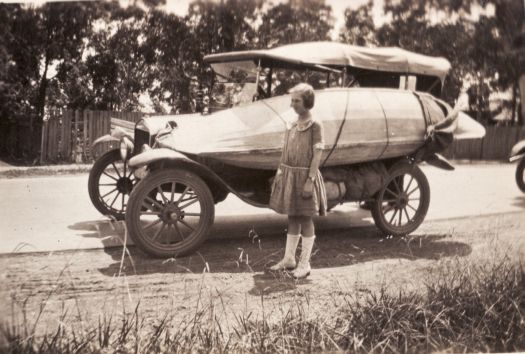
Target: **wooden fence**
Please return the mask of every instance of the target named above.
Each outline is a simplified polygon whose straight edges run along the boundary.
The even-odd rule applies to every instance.
[[[112,117],[134,122],[138,121],[145,114],[138,112],[84,111],[56,111],[50,112],[49,117],[44,123],[42,128],[41,151],[40,163],[73,162],[79,163],[84,162],[89,162],[106,151],[111,148],[111,143],[105,143],[98,145],[92,150],[92,144],[97,138],[110,133]]]
[[[99,137],[110,133],[112,117],[134,122],[138,121],[145,114],[138,112],[82,111],[56,111],[49,114],[49,119],[45,121],[42,130],[41,153],[41,163],[71,162],[90,162],[112,147],[110,142],[97,145],[96,149],[91,148],[93,142]],[[487,160],[507,160],[511,148],[516,142],[525,138],[525,127],[486,127],[486,136],[482,139],[456,141],[443,153],[446,157],[454,159]]]
[[[481,160],[507,160],[511,149],[514,144],[520,140],[525,139],[525,127],[486,127],[486,136],[482,139],[474,139],[455,141],[447,150],[444,154],[447,158],[458,159]]]

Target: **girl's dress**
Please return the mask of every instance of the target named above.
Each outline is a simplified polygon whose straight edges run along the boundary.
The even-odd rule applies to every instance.
[[[326,207],[327,203],[325,187],[321,173],[318,169],[313,183],[314,185],[312,197],[308,198],[304,198],[302,194],[305,183],[308,177],[310,166],[312,160],[314,147],[324,146],[323,135],[323,128],[321,123],[312,120],[302,129],[298,129],[297,122],[293,123],[290,128],[286,131],[283,151],[279,168],[282,173],[276,175],[272,187],[272,193],[270,199],[269,207],[279,213],[294,216],[303,216],[326,215]]]

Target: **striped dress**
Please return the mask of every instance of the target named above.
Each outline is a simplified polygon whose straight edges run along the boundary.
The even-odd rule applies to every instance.
[[[326,215],[327,201],[323,177],[318,169],[314,181],[314,188],[312,198],[304,198],[302,195],[303,188],[308,177],[310,165],[312,160],[314,148],[322,148],[324,145],[323,128],[322,124],[314,120],[311,120],[303,129],[299,129],[297,123],[293,123],[286,133],[281,162],[279,167],[282,173],[276,174],[272,187],[272,191],[270,199],[269,207],[278,213],[294,216],[303,216]]]

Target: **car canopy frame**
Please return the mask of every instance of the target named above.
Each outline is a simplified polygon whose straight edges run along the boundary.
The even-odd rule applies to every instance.
[[[308,42],[286,45],[270,49],[239,51],[212,54],[204,57],[204,61],[211,64],[215,63],[248,60],[260,61],[261,64],[269,66],[298,66],[315,68],[319,70],[336,67],[341,68],[349,67],[370,70],[396,73],[435,76],[439,78],[442,84],[451,67],[450,63],[446,58],[429,56],[416,53],[396,47],[370,48],[335,42],[319,41],[321,42]]]

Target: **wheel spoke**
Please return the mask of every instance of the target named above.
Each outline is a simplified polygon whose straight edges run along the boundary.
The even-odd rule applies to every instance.
[[[390,193],[393,197],[398,197],[399,193],[394,192],[390,189],[387,187],[386,190],[386,192]]]
[[[179,206],[179,207],[181,210],[189,206],[190,205],[194,204],[194,203],[198,202],[198,198],[196,196],[194,199],[187,203],[182,206]]]
[[[183,198],[186,194],[189,189],[190,189],[187,185],[183,192],[179,198],[177,202],[177,204],[181,202]]]
[[[392,222],[394,219],[397,213],[398,209],[396,207],[392,216],[389,221],[389,224],[392,224]]]
[[[109,195],[110,194],[111,194],[116,191],[117,191],[118,194],[117,188],[115,188],[113,189],[109,192],[102,196],[101,195],[101,199],[102,199]]]
[[[119,178],[123,178],[122,177],[120,174],[120,173],[114,163],[112,163],[112,165]]]
[[[156,225],[161,222],[163,221],[160,219],[157,220],[151,223],[145,227],[143,228],[143,232],[144,231]]]
[[[408,184],[407,185],[407,186],[404,190],[405,193],[408,191],[414,179],[414,178],[412,175],[411,178]]]
[[[395,186],[398,193],[400,193],[402,191],[402,187],[401,189],[398,182],[398,180],[401,176],[397,177],[396,176],[393,180]]]
[[[408,193],[407,194],[408,197],[416,191],[419,190],[419,186],[415,186],[417,187],[414,187],[414,189]]]
[[[115,177],[108,174],[107,172],[103,171],[102,173],[108,177],[116,181],[117,183],[118,181],[119,180]]]
[[[406,207],[404,207],[403,210],[405,214],[407,219],[407,223],[410,222],[411,218],[410,218]]]
[[[176,182],[172,182],[171,186],[171,190],[170,201],[172,204],[174,201],[174,199],[176,187]]]
[[[114,183],[104,183],[102,184],[102,183],[98,185],[100,186],[115,186],[118,184]]]
[[[402,215],[403,217],[402,211],[403,210],[399,209],[399,213],[398,226],[401,226],[402,224]]]
[[[196,216],[200,217],[201,215],[201,213],[195,213],[185,212],[184,215],[187,216]]]
[[[110,208],[112,208],[118,197],[120,193],[117,193],[117,194],[113,200],[110,205]]]
[[[167,198],[165,197],[161,188],[161,186],[157,186],[157,190],[163,200],[164,203],[168,203],[169,202]]]
[[[407,202],[407,206],[411,208],[414,212],[417,212],[417,210],[408,203]]]
[[[188,228],[193,231],[195,231],[195,229],[189,225],[189,224],[184,221],[185,220],[179,219],[181,220],[177,220],[180,222]]]
[[[181,239],[183,240],[185,239],[180,230],[177,223],[176,223],[173,225],[175,230],[176,230],[176,232]]]
[[[151,239],[152,241],[156,241],[156,240],[158,237],[162,232],[166,226],[166,223],[162,223],[162,226],[161,227],[155,234]]]
[[[125,196],[123,192],[122,194],[122,199],[121,206],[121,210],[124,210],[125,206]]]
[[[126,174],[127,164],[128,163],[124,162],[123,167],[123,176],[126,177]]]

